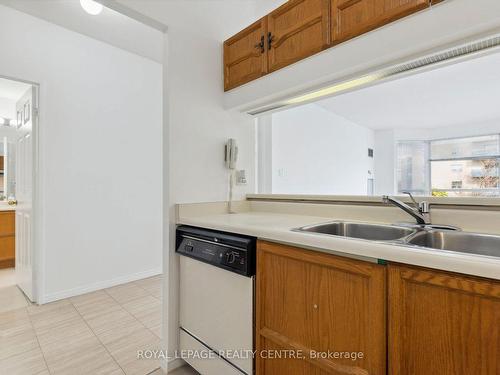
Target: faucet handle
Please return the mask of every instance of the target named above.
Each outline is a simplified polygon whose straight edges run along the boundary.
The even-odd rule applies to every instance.
[[[402,191],[402,193],[408,195],[413,203],[415,208],[419,209],[419,203],[416,201],[411,192],[407,191]]]

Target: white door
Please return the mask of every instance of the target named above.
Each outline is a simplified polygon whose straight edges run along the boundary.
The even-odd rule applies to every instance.
[[[32,212],[33,190],[33,128],[36,123],[34,116],[38,112],[33,110],[36,103],[36,90],[33,86],[25,94],[20,101],[16,104],[18,114],[16,149],[16,180],[15,197],[14,201],[17,201],[16,210],[16,259],[15,263],[17,284],[29,299],[33,301],[33,261],[32,228],[33,216]]]

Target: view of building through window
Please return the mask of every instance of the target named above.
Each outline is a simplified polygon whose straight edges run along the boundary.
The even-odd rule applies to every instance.
[[[409,191],[417,195],[427,195],[456,197],[479,196],[487,196],[491,197],[500,196],[500,135],[489,135],[464,138],[424,141],[399,141],[396,148],[397,166],[397,175],[398,193]]]

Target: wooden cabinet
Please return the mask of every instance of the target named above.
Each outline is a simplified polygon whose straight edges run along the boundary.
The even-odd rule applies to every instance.
[[[228,90],[260,77],[267,72],[266,34],[266,20],[265,18],[256,22],[231,38],[224,42],[224,89]]]
[[[377,28],[393,21],[430,6],[430,0],[331,0],[331,22],[332,44],[334,45],[360,35],[366,32]]]
[[[470,375],[474,374],[491,375],[500,375],[500,282],[414,267],[392,265],[388,266],[389,299],[389,375]]]
[[[444,0],[290,0],[260,20],[224,42],[224,90],[229,90],[317,53],[325,49],[372,30],[443,1]]]
[[[268,15],[268,61],[269,71],[274,71],[288,65],[312,55],[328,47],[329,43],[329,7],[328,0],[291,0],[286,3]]]
[[[257,352],[256,375],[335,374],[366,374],[381,375],[386,373],[386,270],[384,266],[282,245],[259,241],[257,256],[256,319],[256,348]],[[361,353],[357,359],[347,358],[345,353]],[[282,358],[269,358],[277,354]],[[300,358],[290,358],[293,354]]]
[[[15,263],[15,211],[0,211],[0,269],[5,268],[14,267]]]

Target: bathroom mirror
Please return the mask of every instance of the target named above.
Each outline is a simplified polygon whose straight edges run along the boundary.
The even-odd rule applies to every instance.
[[[329,195],[399,195],[407,191],[419,196],[450,197],[500,197],[499,161],[500,157],[500,53],[490,53],[376,84],[262,116],[258,121],[259,177],[259,193]]]

